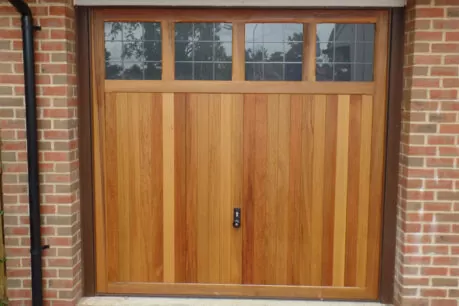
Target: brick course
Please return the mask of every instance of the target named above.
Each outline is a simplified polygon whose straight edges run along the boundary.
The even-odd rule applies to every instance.
[[[406,12],[404,100],[402,110],[403,117],[400,168],[398,227],[397,241],[395,299],[396,305],[455,306],[459,305],[458,299],[459,233],[459,160],[459,127],[458,122],[459,98],[458,94],[459,84],[459,1],[455,0],[408,1]]]
[[[40,162],[42,228],[43,243],[52,245],[50,249],[43,252],[43,269],[46,305],[74,305],[81,295],[81,247],[79,206],[77,128],[77,111],[75,63],[75,34],[73,0],[37,0],[28,2],[34,14],[35,23],[43,26],[42,31],[36,33],[36,60]],[[0,116],[1,144],[3,168],[3,181],[7,267],[9,305],[30,305],[30,267],[27,182],[27,164],[25,134],[25,120],[21,31],[19,15],[7,1],[1,1],[0,6]]]

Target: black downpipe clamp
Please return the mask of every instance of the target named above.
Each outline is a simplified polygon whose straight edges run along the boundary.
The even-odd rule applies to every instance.
[[[22,0],[8,0],[21,15],[23,47],[24,76],[25,96],[26,122],[27,151],[28,169],[29,212],[30,228],[31,259],[32,306],[43,306],[42,261],[42,255],[43,249],[41,243],[41,227],[40,204],[39,179],[38,147],[37,134],[36,95],[35,63],[34,54],[34,31],[40,29],[40,27],[34,26],[32,13],[30,8],[26,2]]]

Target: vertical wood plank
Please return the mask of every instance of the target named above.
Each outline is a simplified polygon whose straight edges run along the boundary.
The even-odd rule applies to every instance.
[[[299,226],[300,231],[296,233],[300,257],[296,259],[300,264],[301,269],[297,269],[298,277],[301,285],[306,284],[310,284],[311,268],[312,263],[310,254],[313,250],[310,249],[313,234],[311,230],[312,220],[314,217],[312,214],[312,194],[313,182],[312,178],[313,160],[313,143],[314,139],[313,124],[313,96],[307,95],[301,95],[303,107],[302,110],[302,125],[301,129],[302,137],[302,150],[301,160],[296,163],[301,166],[302,171],[301,176],[301,201],[298,207],[298,214],[295,219]]]
[[[243,108],[243,193],[244,213],[242,213],[242,223],[244,227],[243,236],[243,263],[242,278],[243,284],[252,284],[254,281],[255,268],[253,264],[255,257],[254,245],[255,233],[255,226],[254,217],[259,214],[255,210],[255,188],[254,184],[256,151],[255,150],[256,128],[256,95],[252,94],[244,95]]]
[[[303,199],[303,195],[301,191],[302,187],[302,169],[301,165],[302,151],[302,139],[303,135],[302,131],[303,113],[303,101],[300,95],[291,95],[290,120],[290,133],[289,180],[289,199],[287,203],[289,225],[288,228],[288,237],[289,235],[288,246],[289,253],[288,262],[288,283],[292,285],[300,285],[299,275],[304,268],[301,260],[299,263],[298,260],[301,256],[300,248],[298,246],[298,236],[301,231],[300,223],[292,221],[297,220],[300,213],[300,209],[301,203],[304,203]]]
[[[211,262],[209,241],[210,235],[210,226],[209,222],[211,217],[209,203],[209,118],[209,102],[210,95],[206,94],[193,95],[192,95],[197,101],[197,161],[198,165],[197,170],[197,203],[196,208],[197,224],[197,281],[201,283],[205,283],[209,282],[211,270],[209,263]]]
[[[119,244],[123,245],[119,251],[118,263],[119,269],[119,281],[126,282],[130,282],[130,270],[131,260],[130,255],[131,251],[130,236],[130,211],[129,206],[125,203],[130,203],[131,184],[126,184],[126,179],[129,175],[130,160],[128,154],[118,154],[117,159],[117,166],[118,170],[117,185],[124,187],[117,190],[117,197],[119,205],[119,213],[117,217],[117,220],[119,228],[117,232]],[[121,94],[117,96],[116,105],[118,113],[123,114],[116,117],[116,125],[124,128],[129,127],[128,117],[132,116],[127,103],[127,94]],[[131,146],[130,139],[129,130],[121,130],[117,136],[118,140],[117,145],[117,152],[125,152],[124,149]]]
[[[268,261],[269,251],[265,249],[265,231],[268,225],[266,220],[267,188],[267,143],[268,132],[267,128],[268,116],[268,95],[255,95],[255,144],[254,148],[255,158],[254,180],[252,183],[254,187],[254,200],[253,205],[256,218],[249,221],[254,223],[254,256],[252,264],[254,264],[254,275],[253,284],[266,284],[266,276],[265,272],[268,268],[272,269],[273,267],[267,267]]]
[[[334,235],[335,203],[335,186],[336,164],[337,142],[337,128],[338,106],[338,100],[336,95],[327,95],[326,110],[326,123],[325,140],[324,169],[325,169],[323,185],[323,232],[322,253],[323,257],[322,264],[322,286],[333,286],[333,278],[334,262],[333,258],[334,250]]]
[[[107,221],[105,217],[106,209],[104,190],[105,169],[104,165],[105,157],[104,148],[105,144],[104,131],[105,118],[104,109],[104,72],[104,48],[104,28],[103,19],[97,14],[91,14],[91,22],[92,46],[91,51],[91,75],[93,82],[92,90],[93,102],[92,106],[93,116],[92,126],[93,128],[93,151],[94,171],[93,176],[95,185],[94,190],[95,227],[96,259],[96,290],[101,291],[106,291],[108,282],[108,269],[107,265],[109,261],[106,256],[108,250],[106,231]]]
[[[347,193],[348,165],[349,129],[349,111],[350,97],[346,95],[340,95],[338,98],[337,146],[336,157],[335,198],[335,215],[333,261],[333,286],[344,286],[345,266],[346,229],[346,217],[347,211],[346,207],[347,199]]]
[[[163,138],[163,182],[164,186],[163,211],[163,220],[164,224],[163,235],[164,247],[163,251],[164,265],[164,282],[169,283],[175,282],[175,258],[176,254],[175,249],[175,163],[175,146],[174,148],[175,140],[174,129],[175,123],[174,94],[170,93],[165,93],[162,95],[163,101],[162,100]]]
[[[198,134],[198,97],[195,95],[187,94],[186,109],[186,208],[186,224],[190,224],[186,228],[187,243],[186,264],[186,281],[189,283],[194,283],[198,282],[198,276],[197,272],[198,266],[198,218],[197,214],[198,204]]]
[[[369,289],[369,293],[376,296],[378,294],[379,282],[379,273],[381,242],[381,230],[382,218],[383,182],[385,159],[385,152],[384,147],[385,143],[386,119],[387,72],[388,56],[388,12],[381,12],[376,24],[375,43],[375,50],[381,50],[381,52],[375,52],[375,67],[374,65],[376,87],[373,104],[373,115],[371,175],[370,183],[371,187],[370,192],[371,196],[372,220],[369,224],[368,233],[368,241],[372,241],[372,245],[368,247],[367,278],[367,286]]]
[[[278,270],[278,259],[277,246],[278,240],[273,238],[277,237],[279,227],[283,225],[280,223],[276,213],[277,207],[278,186],[277,183],[278,176],[279,124],[279,95],[268,95],[267,100],[266,128],[267,132],[266,139],[266,177],[264,182],[266,190],[265,219],[266,225],[263,231],[263,250],[259,250],[266,255],[265,269],[263,270],[265,284],[277,284],[276,275],[283,272]]]
[[[221,121],[221,95],[217,94],[213,94],[208,96],[208,147],[206,148],[208,152],[208,212],[209,216],[207,220],[200,221],[208,223],[208,242],[207,240],[209,250],[208,257],[208,277],[207,281],[211,283],[220,283],[228,281],[227,277],[223,275],[221,269],[222,265],[228,265],[228,262],[224,262],[222,246],[224,240],[230,238],[223,235],[223,228],[229,226],[229,224],[223,224],[222,215],[223,211],[221,193],[221,181],[224,175],[229,176],[221,171],[223,166],[221,158],[221,130],[222,126]],[[230,142],[230,139],[226,139],[226,142]]]
[[[232,81],[241,81],[245,80],[245,24],[241,22],[234,22],[233,25],[233,53],[232,51],[233,57],[232,66],[233,74]]]
[[[323,221],[324,206],[323,189],[324,174],[325,170],[324,158],[326,150],[325,143],[326,120],[326,96],[320,95],[314,97],[314,103],[313,128],[314,132],[313,139],[313,156],[312,175],[313,179],[312,198],[311,204],[312,208],[311,233],[312,231],[311,251],[310,253],[312,266],[311,267],[311,280],[310,285],[315,286],[320,286],[322,282],[322,250],[324,226]]]
[[[241,208],[243,216],[245,213],[245,205],[243,199],[243,120],[244,116],[243,112],[244,102],[244,97],[240,94],[233,94],[231,97],[231,138],[231,162],[230,166],[231,176],[230,186],[226,186],[226,188],[231,189],[232,208]],[[243,280],[242,276],[243,262],[242,251],[243,253],[243,231],[237,230],[231,234],[231,243],[230,274],[230,283],[241,284]],[[226,104],[225,100],[222,102]]]
[[[174,80],[175,76],[175,31],[173,22],[165,20],[161,22],[162,44],[162,80]]]
[[[316,81],[316,46],[317,42],[316,33],[316,23],[310,23],[308,24],[304,24],[304,42],[305,46],[303,49],[303,81]]]
[[[291,95],[284,94],[279,96],[279,110],[278,147],[277,178],[277,186],[278,190],[275,211],[278,224],[276,235],[277,247],[276,279],[278,284],[288,284],[288,259],[290,255],[288,241],[289,241],[288,230],[289,222],[287,209],[289,206],[288,202],[289,198],[289,175],[290,165],[289,161],[290,155],[290,113]]]
[[[117,165],[118,153],[117,146],[118,148],[116,117],[117,119],[116,101],[118,95],[126,95],[124,94],[106,94],[104,106],[106,116],[113,119],[107,121],[103,129],[108,137],[106,141],[103,143],[104,151],[109,158],[104,159],[106,168],[109,172],[105,177],[104,183],[105,195],[104,200],[112,206],[106,210],[106,219],[111,221],[111,225],[115,228],[119,228],[118,219],[119,214],[118,209],[119,204],[117,195],[118,185],[118,172]],[[107,258],[106,266],[107,268],[108,282],[115,282],[119,280],[119,258],[120,248],[118,244],[118,238],[114,231],[108,231],[106,238],[106,249],[110,255]]]
[[[175,202],[175,206],[174,210],[175,218],[174,240],[175,242],[174,253],[175,261],[175,282],[179,283],[183,283],[187,282],[187,272],[188,246],[188,239],[192,240],[193,226],[187,226],[187,196],[186,192],[187,188],[187,166],[186,162],[187,160],[186,141],[187,131],[186,112],[187,102],[186,100],[187,94],[179,93],[175,93],[174,96],[174,162],[175,194],[174,198]]]
[[[359,175],[358,175],[360,167],[360,136],[362,127],[361,124],[361,104],[362,102],[361,95],[353,95],[350,97],[349,122],[349,141],[348,168],[349,168],[347,181],[348,181],[347,209],[346,232],[345,273],[345,286],[350,287],[355,287],[357,282],[357,248],[358,226],[359,217],[358,213],[359,205]]]
[[[373,99],[371,96],[363,96],[362,107],[361,105],[360,156],[359,182],[358,215],[359,216],[358,223],[357,253],[356,256],[357,265],[356,269],[357,279],[357,286],[362,288],[366,286],[367,263],[367,249],[369,244],[368,235],[370,200],[370,187],[369,183],[371,179],[370,171],[371,163],[372,139],[372,127]]]

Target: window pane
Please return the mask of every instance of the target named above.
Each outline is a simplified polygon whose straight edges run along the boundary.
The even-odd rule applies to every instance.
[[[316,34],[317,39],[316,58],[316,81],[373,81],[374,42],[375,28],[375,24],[318,24]]]
[[[104,23],[105,43],[106,79],[149,80],[157,80],[161,79],[161,62],[162,58],[161,43],[161,30],[160,23],[120,22],[108,22]]]
[[[175,28],[175,67],[176,79],[187,80],[232,80],[232,25],[229,23],[176,23]]]
[[[300,81],[302,77],[303,45],[303,24],[289,23],[254,23],[252,24],[246,24],[245,52],[246,56],[246,80],[270,80],[274,81],[279,80]]]

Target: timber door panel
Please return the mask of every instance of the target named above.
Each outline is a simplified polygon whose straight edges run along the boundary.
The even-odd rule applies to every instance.
[[[368,207],[369,197],[370,161],[372,118],[372,100],[371,96],[351,95],[245,95],[244,107],[244,196],[245,210],[243,280],[245,284],[355,287],[366,282],[364,270],[367,264],[367,241],[369,217]]]
[[[157,94],[121,94],[107,94],[104,106],[107,120],[104,127],[105,151],[104,161],[106,165],[105,180],[105,191],[107,230],[107,257],[108,277],[109,281],[132,282],[156,282],[162,280],[163,276],[162,258],[163,241],[162,232],[162,206],[163,202],[162,165],[162,148],[162,103],[161,96]]]
[[[150,10],[121,11],[116,9],[95,10],[93,18],[94,63],[93,126],[97,279],[97,291],[103,294],[189,295],[211,296],[338,299],[377,299],[380,261],[382,204],[386,104],[387,12],[375,10],[366,12],[334,11],[289,11],[207,10]],[[174,26],[178,22],[223,23],[233,34],[226,36],[225,47],[232,38],[231,56],[211,67],[232,67],[229,79],[195,80],[195,69],[190,80],[176,80]],[[349,70],[344,63],[331,63],[332,71],[320,66],[316,51],[331,42],[317,44],[316,28],[321,24],[374,24],[374,55],[371,59],[374,76],[366,81],[339,81]],[[295,36],[296,53],[291,58],[297,81],[260,79],[252,62],[246,63],[246,23],[293,23],[304,32]],[[126,49],[123,34],[129,46],[136,43],[157,50],[147,57],[141,49]],[[234,208],[242,209],[241,228],[233,227]],[[112,27],[113,39],[104,38],[105,23]],[[277,78],[287,72],[278,70],[269,76]],[[141,53],[139,63],[130,62],[136,53]],[[138,31],[138,22],[151,23]],[[128,34],[113,33],[126,27]],[[103,43],[116,47],[107,52]],[[319,77],[328,77],[335,81],[320,81]],[[251,64],[252,75],[245,73]]]
[[[176,252],[176,282],[185,283],[199,283],[228,284],[241,282],[241,232],[232,229],[232,210],[242,204],[241,199],[242,174],[241,170],[242,144],[242,96],[223,94],[176,94],[175,99],[176,112],[180,114],[177,119],[185,123],[176,132],[177,136],[185,139],[176,152],[183,155],[183,163],[180,168],[176,168],[178,178],[185,185],[185,190],[180,197],[176,199],[176,221],[177,226],[176,237],[177,241]]]

